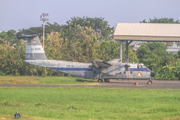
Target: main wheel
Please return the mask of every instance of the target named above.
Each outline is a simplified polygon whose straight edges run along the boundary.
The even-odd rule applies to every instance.
[[[110,82],[110,79],[104,79],[105,82]]]
[[[104,81],[102,79],[98,79],[98,82],[101,83]]]

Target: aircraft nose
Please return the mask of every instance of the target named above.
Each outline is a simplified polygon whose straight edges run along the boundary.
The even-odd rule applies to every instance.
[[[155,73],[151,71],[151,77],[154,77],[156,74]]]

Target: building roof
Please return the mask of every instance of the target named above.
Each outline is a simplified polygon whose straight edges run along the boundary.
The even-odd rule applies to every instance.
[[[117,25],[114,34],[114,39],[117,40],[129,40],[146,41],[179,41],[180,43],[180,24],[176,24],[154,23],[117,23]]]

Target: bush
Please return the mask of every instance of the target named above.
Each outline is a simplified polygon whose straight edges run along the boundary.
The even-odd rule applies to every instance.
[[[5,75],[1,70],[0,72],[0,76],[4,76]]]

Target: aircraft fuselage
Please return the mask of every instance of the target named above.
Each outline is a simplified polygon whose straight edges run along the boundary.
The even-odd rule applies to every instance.
[[[92,66],[92,63],[87,63],[71,62],[67,61],[49,60],[25,60],[25,62],[27,62],[31,64],[39,66],[46,67],[53,69],[79,77],[89,79],[98,79],[100,74],[102,79],[150,79],[151,75],[151,71],[146,67],[140,65],[138,64],[127,64],[130,66],[126,67],[127,63],[111,62],[107,62],[112,65],[108,67],[101,67],[95,68],[97,67]],[[139,65],[139,67],[137,66]]]

